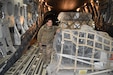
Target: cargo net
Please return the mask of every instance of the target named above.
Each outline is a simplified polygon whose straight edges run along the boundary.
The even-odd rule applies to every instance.
[[[59,33],[56,34],[55,38],[54,43],[53,45],[56,52],[56,55],[54,59],[57,61],[56,64],[56,68],[57,70],[55,71],[59,72],[57,71],[65,69],[69,70],[70,69],[75,71],[80,70],[92,70],[90,71],[104,70],[109,68],[109,69],[113,68],[112,60],[113,50],[113,41],[111,37],[109,37],[107,33],[95,31],[93,30],[88,26],[84,25],[80,30],[76,30],[64,29]]]

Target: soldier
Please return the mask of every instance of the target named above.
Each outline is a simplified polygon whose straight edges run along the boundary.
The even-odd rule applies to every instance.
[[[47,19],[46,24],[43,25],[40,29],[38,33],[38,42],[40,47],[43,51],[44,55],[44,62],[47,66],[49,64],[51,59],[51,55],[53,51],[53,47],[52,49],[53,46],[52,46],[55,33],[56,33],[56,31],[58,32],[60,30],[57,30],[59,28],[57,26],[53,26],[53,22],[52,19]]]

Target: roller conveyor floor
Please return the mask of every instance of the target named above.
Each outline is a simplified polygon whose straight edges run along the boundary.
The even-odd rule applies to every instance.
[[[30,50],[27,50],[25,54],[23,54],[19,60],[4,74],[7,75],[46,75],[46,70],[44,66],[43,68],[44,64],[42,60],[43,56],[43,55],[39,50],[39,49],[35,43],[34,45],[33,45],[28,49]]]

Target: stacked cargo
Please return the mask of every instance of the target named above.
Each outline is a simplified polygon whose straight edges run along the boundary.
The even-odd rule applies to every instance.
[[[54,56],[53,60],[50,65],[49,65],[47,70],[48,70],[49,75],[82,75],[92,75],[94,74],[99,75],[105,73],[105,75],[108,75],[107,71],[108,72],[113,70],[112,58],[113,52],[113,39],[106,33],[93,30],[93,28],[89,25],[83,24],[82,26],[80,23],[80,28],[76,29],[78,28],[73,29],[67,28],[63,28],[61,32],[57,34],[56,35],[54,42],[54,48],[56,52],[55,57]],[[63,16],[61,17],[62,19],[60,20],[67,22],[71,20],[69,20],[66,21],[62,18],[66,19],[68,18],[68,15],[65,15],[65,18]],[[72,21],[75,22],[75,20]],[[54,70],[53,68],[54,65]],[[71,15],[71,12],[70,13]]]

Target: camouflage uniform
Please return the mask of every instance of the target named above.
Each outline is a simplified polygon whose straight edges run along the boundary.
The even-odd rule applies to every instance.
[[[53,43],[54,36],[58,27],[56,26],[54,26],[48,27],[46,24],[42,26],[39,31],[38,36],[38,42],[41,43],[42,46],[41,47],[43,51],[44,55],[44,61],[47,65],[50,61],[51,59],[51,56],[53,49],[52,45]]]

